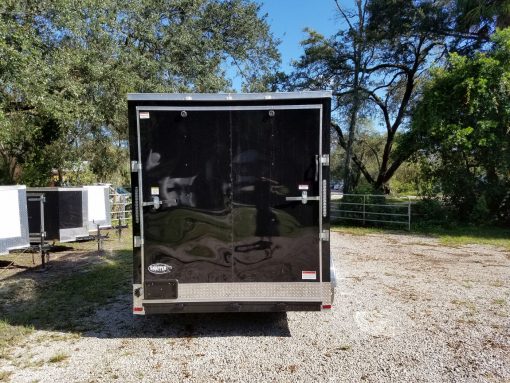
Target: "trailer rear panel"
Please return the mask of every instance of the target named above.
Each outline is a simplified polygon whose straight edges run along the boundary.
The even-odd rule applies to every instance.
[[[130,147],[131,151],[134,229],[134,313],[174,312],[319,310],[322,305],[331,303],[329,240],[329,141],[330,93],[322,92],[282,94],[206,95],[135,94],[129,96]]]
[[[8,254],[12,250],[27,248],[29,244],[27,210],[26,199],[26,187],[22,185],[14,185],[12,186],[0,186],[0,255]]]

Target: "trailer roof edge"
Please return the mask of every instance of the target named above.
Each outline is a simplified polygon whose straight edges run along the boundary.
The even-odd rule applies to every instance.
[[[278,92],[256,93],[128,93],[128,101],[240,101],[263,100],[278,100],[295,99],[330,98],[332,97],[332,91],[304,91],[300,92]]]
[[[26,185],[0,185],[0,191],[7,190],[19,190],[26,189]]]
[[[28,187],[27,190],[29,192],[36,192],[55,191],[84,191],[83,187]]]

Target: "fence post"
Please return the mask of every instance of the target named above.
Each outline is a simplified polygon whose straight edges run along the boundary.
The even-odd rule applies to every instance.
[[[366,210],[365,209],[365,205],[366,195],[363,195],[363,225],[365,225],[365,214]]]
[[[412,230],[411,229],[411,200],[409,196],[408,197],[408,231]]]

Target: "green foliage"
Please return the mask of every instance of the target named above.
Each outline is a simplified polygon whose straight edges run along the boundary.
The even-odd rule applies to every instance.
[[[489,53],[480,53],[471,58],[454,54],[450,57],[448,67],[435,70],[430,81],[425,88],[422,100],[414,113],[412,130],[427,159],[427,170],[433,182],[438,185],[446,202],[456,209],[458,218],[463,220],[474,219],[481,221],[495,219],[510,185],[510,29],[497,33],[494,37],[495,48]],[[502,220],[509,220],[508,216]]]
[[[447,224],[449,215],[448,207],[447,209],[442,202],[436,199],[429,198],[425,198],[415,203],[412,208],[413,221],[420,224],[433,225],[443,225]]]
[[[495,27],[502,28],[510,27],[510,1],[506,0],[456,0],[456,10],[459,29],[464,30],[471,30],[475,29],[479,36],[482,37],[487,36],[489,31]]]
[[[393,177],[389,183],[392,194],[403,195],[418,195],[418,189],[421,176],[420,173],[420,169],[418,165],[411,161],[409,161],[402,164]]]
[[[110,0],[79,2],[64,0],[33,2],[6,0],[0,6],[0,150],[1,182],[23,182],[33,185],[47,184],[52,176],[52,169],[59,170],[59,182],[82,177],[74,171],[88,161],[97,182],[125,177],[127,152],[127,110],[126,93],[131,92],[175,92],[190,91],[205,92],[230,91],[231,83],[225,76],[225,65],[235,65],[245,79],[245,86],[264,88],[280,59],[264,16],[259,16],[260,6],[248,0],[136,0],[132,1]]]
[[[361,174],[373,189],[388,193],[390,181],[400,167],[416,150],[415,146],[409,145],[403,132],[407,130],[409,121],[408,116],[419,92],[420,79],[434,61],[440,58],[445,45],[446,36],[438,31],[447,29],[450,15],[444,11],[444,2],[401,0],[355,0],[353,10],[344,9],[337,1],[338,17],[342,21],[336,34],[328,38],[308,29],[308,38],[303,42],[304,54],[295,65],[295,72],[291,78],[293,88],[333,88],[335,92],[335,110],[333,126],[338,138],[337,144],[346,152],[343,171],[345,184],[356,185],[357,174]],[[365,120],[377,120],[382,127],[381,145],[360,145]],[[361,146],[366,153],[358,151]],[[350,165],[357,169],[351,172]]]

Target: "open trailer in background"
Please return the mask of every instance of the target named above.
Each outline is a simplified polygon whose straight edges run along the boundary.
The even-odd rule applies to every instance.
[[[100,229],[107,229],[112,227],[111,219],[110,196],[110,185],[88,185],[83,187],[87,191],[88,227],[89,232],[93,232],[97,231],[97,225],[99,225]]]
[[[13,186],[0,186],[0,255],[6,254],[10,251],[29,247],[29,236],[27,210],[26,195],[26,186],[15,185]]]
[[[237,94],[129,94],[128,99],[131,166],[132,174],[134,253],[134,278],[133,293],[135,314],[179,312],[318,310],[331,307],[333,290],[329,238],[329,148],[331,92],[296,92],[291,93]]]
[[[29,195],[28,202],[28,218],[30,231],[31,235],[41,232],[41,212],[44,219],[44,238],[47,240],[57,240],[61,242],[71,242],[89,236],[88,225],[88,202],[87,191],[83,188],[39,187],[27,189]],[[41,209],[41,202],[36,196],[43,196],[43,206]]]

